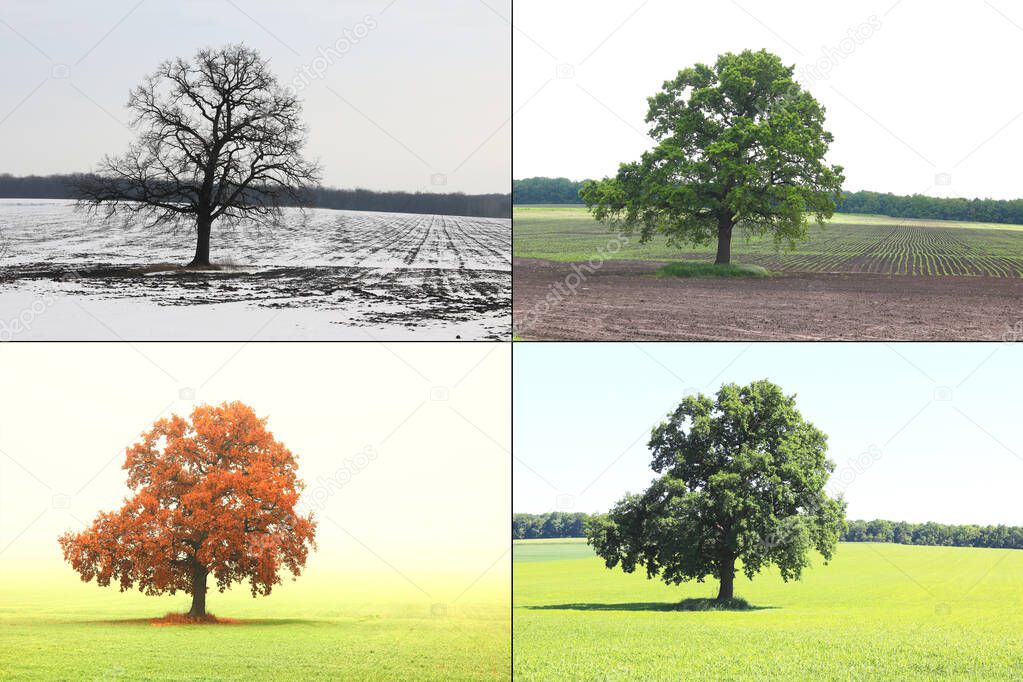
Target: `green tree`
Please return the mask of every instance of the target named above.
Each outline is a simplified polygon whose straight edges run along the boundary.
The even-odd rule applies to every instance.
[[[912,544],[912,525],[906,522],[897,522],[893,524],[893,532],[892,541],[901,544]]]
[[[650,99],[647,120],[657,145],[637,162],[622,164],[616,177],[586,182],[579,194],[596,219],[628,233],[639,227],[642,242],[662,232],[670,246],[703,245],[717,239],[716,264],[729,264],[732,234],[737,225],[747,236],[772,235],[777,243],[793,245],[807,236],[807,211],[821,222],[831,217],[841,194],[842,168],[823,163],[833,136],[824,129],[824,108],[793,79],[793,68],[768,51],[721,54],[713,67],[701,63],[683,70]]]
[[[626,496],[606,515],[594,517],[588,525],[588,541],[610,569],[619,565],[628,573],[643,565],[649,579],[659,575],[666,584],[705,580],[708,575],[720,580],[719,602],[732,599],[737,559],[749,579],[770,563],[778,567],[783,580],[799,579],[813,547],[828,561],[844,528],[845,501],[829,497],[823,489],[835,465],[826,458],[826,435],[804,419],[796,409],[794,396],[786,396],[778,386],[764,379],[745,386],[725,384],[714,397],[702,395],[686,397],[665,422],[654,428],[648,445],[652,454],[652,468],[661,475],[644,494]]]
[[[528,204],[580,204],[579,191],[583,183],[563,178],[534,177],[513,181],[512,189],[513,201],[515,205]]]

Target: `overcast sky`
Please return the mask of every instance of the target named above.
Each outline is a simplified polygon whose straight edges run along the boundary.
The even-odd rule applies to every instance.
[[[307,154],[323,161],[325,184],[346,187],[479,193],[509,191],[510,137],[510,0],[360,0],[279,2],[268,0],[105,0],[99,4],[64,0],[5,0],[0,7],[0,60],[5,65],[0,81],[0,172],[44,174],[88,170],[105,154],[125,151],[133,133],[125,127],[128,91],[165,59],[193,55],[198,48],[243,41],[267,56],[280,79],[287,83],[304,73],[301,90],[310,137]]]
[[[189,415],[195,404],[241,400],[269,419],[268,427],[297,457],[300,478],[307,484],[301,503],[318,517],[317,549],[308,562],[319,573],[370,572],[407,589],[406,577],[419,584],[440,580],[454,590],[506,588],[509,574],[508,545],[510,401],[509,347],[497,345],[335,343],[323,344],[100,344],[0,344],[0,565],[59,570],[63,565],[57,538],[63,531],[83,529],[102,510],[116,510],[129,492],[122,467],[126,450],[159,416]]]
[[[797,396],[797,409],[829,436],[829,457],[838,465],[829,486],[832,494],[845,493],[850,518],[1023,525],[1019,491],[1023,475],[1023,424],[1019,418],[1018,386],[1023,378],[1023,347],[1018,344],[904,344],[792,343],[684,344],[522,344],[515,346],[514,509],[519,512],[605,511],[626,492],[641,492],[654,477],[646,444],[652,427],[660,423],[689,391],[712,393],[725,382],[745,383],[766,377]]]
[[[565,0],[554,3],[537,0],[515,0],[514,177],[563,176],[578,179],[614,174],[620,162],[635,160],[652,145],[644,121],[648,98],[683,68],[699,62],[712,64],[719,53],[765,48],[780,55],[785,63],[796,66],[798,80],[827,108],[827,127],[835,136],[829,160],[846,168],[847,189],[1006,199],[1023,196],[1023,172],[1016,160],[1023,143],[1023,91],[1011,82],[1016,68],[1023,60],[1023,7],[1006,0],[870,0],[855,3],[771,2],[764,0],[705,2],[670,0]]]

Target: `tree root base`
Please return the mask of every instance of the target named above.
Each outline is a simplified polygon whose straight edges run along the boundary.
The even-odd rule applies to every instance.
[[[193,617],[186,613],[169,613],[162,617],[151,619],[150,624],[154,626],[190,625],[205,624],[223,624],[227,625],[241,623],[238,620],[217,618],[212,614],[208,613],[203,616]]]

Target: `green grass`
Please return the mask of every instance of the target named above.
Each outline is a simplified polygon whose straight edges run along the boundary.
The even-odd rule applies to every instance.
[[[737,576],[736,596],[747,603],[746,609],[702,610],[695,608],[717,594],[714,580],[674,587],[646,579],[642,570],[632,575],[608,570],[582,541],[547,542],[518,541],[514,549],[514,648],[516,680],[655,680],[710,679],[739,680],[990,679],[1017,680],[1023,678],[1023,551],[856,543],[839,545],[835,559],[825,567],[818,558],[800,582],[783,583],[774,571],[758,575],[752,582]]]
[[[747,239],[737,233],[732,242],[732,256],[736,261],[779,272],[822,272],[1023,277],[1023,226],[897,219],[881,216],[837,215],[830,223],[822,227],[811,221],[807,239],[794,248],[780,247],[769,237]],[[591,218],[583,206],[516,206],[513,210],[513,253],[515,257],[577,262],[595,259],[713,262],[715,244],[681,249],[669,247],[662,236],[641,245],[637,234],[617,236]]]
[[[51,573],[5,572],[0,589],[0,679],[191,680],[349,680],[372,679],[459,680],[507,680],[510,676],[510,621],[506,592],[469,593],[455,601],[467,581],[454,582],[443,604],[402,585],[373,584],[369,578],[348,575],[304,576],[296,582],[287,581],[269,597],[253,599],[243,586],[222,594],[211,589],[207,607],[218,616],[242,620],[240,624],[214,625],[152,626],[147,619],[187,610],[188,596],[152,597],[81,583],[70,569]]]
[[[725,265],[717,265],[712,263],[690,262],[673,262],[658,268],[656,275],[664,277],[679,277],[683,278],[698,277],[767,277],[771,274],[761,266],[732,263]]]

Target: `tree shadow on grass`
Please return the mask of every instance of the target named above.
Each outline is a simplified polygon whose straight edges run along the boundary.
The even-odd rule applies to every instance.
[[[81,621],[74,621],[70,624],[99,625],[148,626],[179,626],[183,627],[210,626],[238,626],[261,627],[287,625],[316,624],[316,620],[293,618],[242,619],[219,619],[215,622],[187,622],[176,620],[169,620],[165,618],[142,618],[112,619]]]
[[[723,602],[719,602],[714,599],[700,598],[690,598],[677,603],[663,602],[616,603],[609,604],[595,603],[580,603],[526,606],[531,610],[567,610],[590,611],[644,611],[677,612],[730,611],[752,611],[774,609],[779,607],[769,606],[751,605],[743,599],[737,598]]]
[[[292,625],[312,625],[324,622],[310,619],[292,618],[271,618],[269,619],[244,619],[239,621],[239,624],[251,626],[269,626]]]

